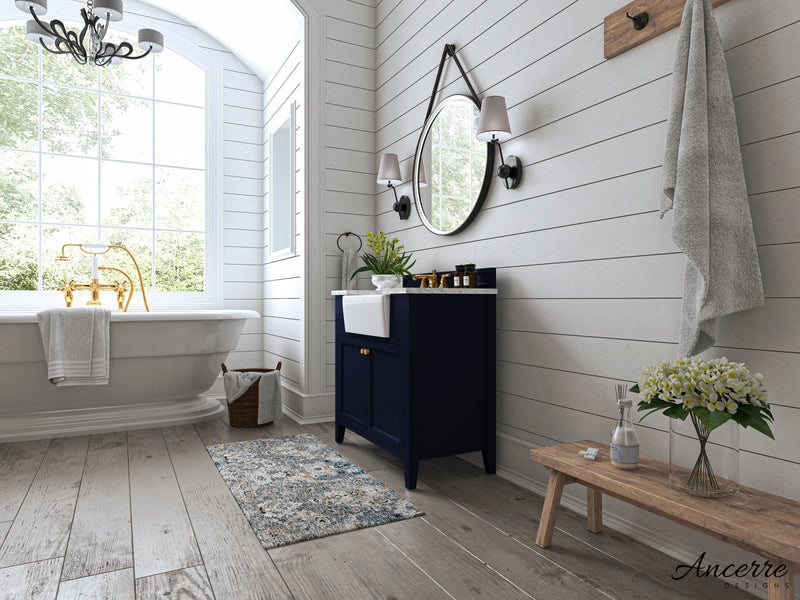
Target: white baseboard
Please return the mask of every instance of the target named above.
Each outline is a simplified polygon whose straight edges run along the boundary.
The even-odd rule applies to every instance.
[[[334,410],[334,393],[306,394],[284,384],[282,391],[283,412],[299,424],[308,424],[333,421],[335,417]]]
[[[603,525],[630,537],[675,559],[676,565],[683,564],[691,565],[697,560],[701,553],[706,552],[704,564],[718,564],[724,566],[733,562],[730,558],[722,558],[704,548],[680,538],[686,530],[682,528],[673,537],[663,531],[655,531],[613,511],[604,506],[603,515]],[[496,475],[543,497],[546,491],[546,483],[502,465],[498,465]],[[580,514],[586,514],[586,502],[583,486],[572,486],[581,491],[580,495],[573,494],[566,486],[562,495],[561,505]],[[502,432],[497,432],[498,438],[523,447],[526,451],[543,445]],[[767,598],[767,580],[763,578],[748,579],[752,585],[746,591],[760,598]],[[479,453],[459,456],[464,460],[482,468],[483,464]],[[763,562],[763,558],[751,554],[752,560]],[[800,599],[800,589],[795,594],[795,599]],[[645,511],[640,511],[651,518],[656,518]],[[736,548],[735,552],[744,552]],[[667,523],[664,518],[657,518]],[[696,536],[704,535],[697,532]]]

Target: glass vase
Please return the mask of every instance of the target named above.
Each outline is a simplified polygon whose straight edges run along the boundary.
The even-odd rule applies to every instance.
[[[739,491],[739,425],[732,419],[709,432],[691,412],[685,420],[670,419],[670,453],[669,476],[671,483],[686,493],[707,498],[718,498],[731,495]]]

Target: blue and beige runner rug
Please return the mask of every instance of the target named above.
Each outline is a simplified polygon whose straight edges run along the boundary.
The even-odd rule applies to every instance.
[[[410,518],[424,514],[392,490],[312,435],[300,434],[289,436],[210,445],[206,448],[262,545],[266,549]]]

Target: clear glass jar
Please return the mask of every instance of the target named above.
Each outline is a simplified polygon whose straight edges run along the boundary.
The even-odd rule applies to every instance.
[[[703,497],[716,498],[728,496],[737,492],[739,488],[739,425],[732,419],[710,432],[707,431],[700,421],[692,413],[684,420],[670,418],[670,454],[669,477],[672,484],[687,493]]]

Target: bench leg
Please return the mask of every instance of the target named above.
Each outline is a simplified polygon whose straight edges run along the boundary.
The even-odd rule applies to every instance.
[[[769,600],[795,600],[794,587],[794,577],[800,574],[797,566],[787,562],[787,573],[780,577],[770,576],[768,581],[769,589]]]
[[[536,539],[535,544],[542,548],[550,547],[555,526],[562,493],[567,477],[561,472],[551,471]]]
[[[589,531],[593,533],[602,533],[602,493],[594,488],[587,487],[587,526]]]

